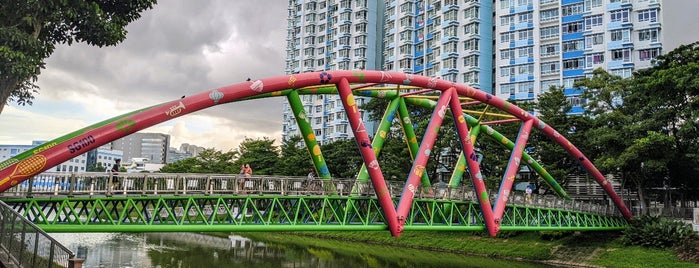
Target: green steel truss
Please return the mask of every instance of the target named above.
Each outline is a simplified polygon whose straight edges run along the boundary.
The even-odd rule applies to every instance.
[[[90,198],[72,197],[5,199],[6,203],[42,229],[48,232],[195,232],[234,231],[335,231],[358,230],[387,230],[382,211],[377,199],[373,197],[325,196],[207,196],[154,196],[94,197]],[[624,217],[599,215],[590,213],[547,208],[516,206],[508,206],[502,220],[500,230],[622,230],[628,225]],[[404,230],[423,231],[474,231],[485,230],[478,203],[452,200],[415,199]]]

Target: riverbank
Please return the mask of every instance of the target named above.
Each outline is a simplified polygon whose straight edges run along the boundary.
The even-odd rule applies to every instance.
[[[391,237],[388,232],[305,232],[301,233],[245,233],[241,235],[262,241],[272,241],[276,243],[302,244],[307,245],[315,243],[317,247],[333,247],[326,241],[348,241],[360,243],[417,249],[422,250],[487,257],[497,259],[505,259],[569,267],[699,267],[699,264],[680,262],[671,249],[653,249],[623,246],[619,240],[620,233],[610,232],[585,232],[572,234],[555,232],[547,233],[532,232],[510,233],[501,234],[499,238],[491,238],[478,233],[450,232],[407,232],[402,234],[400,238]]]

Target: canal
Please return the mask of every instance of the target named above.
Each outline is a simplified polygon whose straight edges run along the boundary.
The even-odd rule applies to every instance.
[[[468,256],[446,253],[349,242],[325,243],[321,246],[298,245],[256,241],[234,234],[227,237],[219,237],[194,233],[145,233],[141,234],[123,233],[55,233],[51,235],[74,252],[87,257],[83,267],[90,268],[132,267],[137,268],[153,267],[157,268],[174,267],[182,268],[209,267],[302,267],[325,268],[348,267],[463,267],[552,267],[541,264],[503,260],[484,257]]]

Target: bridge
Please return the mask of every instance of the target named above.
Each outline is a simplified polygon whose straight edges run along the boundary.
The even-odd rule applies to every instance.
[[[355,70],[306,73],[268,78],[221,87],[112,118],[62,136],[0,163],[0,191],[18,198],[5,198],[5,202],[47,231],[108,231],[112,232],[252,230],[264,231],[287,230],[387,230],[397,237],[405,230],[485,230],[493,237],[501,230],[555,230],[620,229],[633,217],[630,210],[588,158],[560,133],[532,114],[504,100],[474,88],[433,77],[382,71]],[[304,184],[299,178],[255,178],[241,183],[241,178],[222,175],[203,176],[191,174],[134,177],[125,189],[105,189],[106,179],[83,174],[73,174],[67,179],[54,174],[53,192],[41,193],[41,172],[99,146],[162,122],[213,106],[258,98],[286,97],[293,111],[315,169],[322,182],[322,191],[303,191],[295,186]],[[304,94],[336,94],[340,96],[344,118],[349,122],[363,165],[356,178],[349,180],[333,179],[310,125],[300,98]],[[581,165],[605,192],[616,208],[613,214],[575,208],[589,206],[570,201],[565,191],[540,163],[524,150],[532,132],[537,130],[546,135]],[[462,152],[454,166],[446,198],[436,195],[425,168],[443,122],[447,117],[451,117]],[[402,130],[413,163],[405,181],[400,183],[385,180],[377,157],[395,120]],[[521,165],[526,165],[540,176],[558,198],[549,203],[563,204],[562,208],[517,205],[518,196],[512,189]],[[511,152],[499,189],[487,189],[478,156],[488,152],[476,151],[481,136]],[[386,99],[389,103],[376,135],[370,139],[355,100],[355,95]],[[411,122],[409,107],[429,108],[433,111],[419,143]],[[494,129],[504,124],[519,124],[519,133],[512,140]],[[465,109],[473,107],[485,107],[480,110]]]
[[[110,175],[102,173],[44,173],[20,184],[1,195],[5,203],[47,232],[160,232],[311,231],[384,230],[388,228],[372,185],[351,179],[309,180],[304,177],[285,177],[202,174],[165,174],[135,173],[119,175],[122,185],[119,189],[111,189],[108,183]],[[543,196],[529,200],[522,194],[509,195],[509,203],[501,225],[501,230],[618,230],[626,227],[627,221],[612,206]],[[468,187],[449,188],[432,186],[417,189],[410,214],[406,221],[405,230],[426,231],[479,231],[485,229],[484,219],[480,212],[475,192]],[[389,196],[397,203],[405,183],[391,182],[387,187]]]

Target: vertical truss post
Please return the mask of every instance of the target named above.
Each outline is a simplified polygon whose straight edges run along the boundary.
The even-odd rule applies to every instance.
[[[458,187],[460,183],[466,168],[466,159],[463,150],[459,155],[458,159],[449,182],[449,187],[454,188]],[[471,144],[475,144],[477,137],[480,132],[480,127],[471,128],[470,135],[470,140]]]
[[[435,108],[432,113],[430,121],[424,135],[417,155],[413,163],[397,209],[397,214],[401,227],[405,222],[405,220],[410,210],[416,190],[418,190],[419,181],[423,174],[430,154],[436,139],[437,135],[447,111],[449,101],[452,97],[451,93],[455,91],[455,88],[450,88],[442,92]]]
[[[287,95],[287,99],[294,115],[298,126],[304,140],[306,147],[313,162],[316,172],[321,178],[330,179],[331,175],[323,156],[321,150],[308,119],[306,112],[303,107],[298,91],[294,90]]]
[[[528,139],[533,124],[533,120],[526,120],[522,124],[509,160],[499,190],[494,210],[494,217],[498,224],[499,224],[501,220],[516,176],[519,170],[522,154]]]
[[[398,222],[394,205],[376,157],[369,141],[369,137],[366,129],[363,123],[353,95],[349,83],[346,78],[342,78],[337,85],[338,91],[350,124],[361,155],[365,165],[367,165],[367,169],[383,212],[387,224],[391,233],[395,237],[400,236],[402,227]]]
[[[494,219],[492,211],[492,207],[489,200],[482,173],[480,172],[480,168],[471,138],[470,138],[468,126],[460,105],[457,92],[453,90],[450,106],[456,127],[462,146],[462,151],[465,156],[467,156],[467,164],[471,179],[474,186],[486,229],[491,236],[496,236],[499,228]]]
[[[376,154],[377,158],[385,142],[386,137],[390,131],[390,129],[392,122],[395,117],[396,110],[398,106],[399,102],[399,98],[394,98],[389,104],[383,116],[379,126],[372,142],[372,146],[375,156]],[[369,177],[366,166],[363,163],[356,179],[358,183],[359,182],[363,183],[368,181]],[[357,193],[357,184],[354,185],[356,186],[352,189],[352,193]]]
[[[405,103],[405,99],[399,96],[400,102],[398,107],[398,111],[400,118],[399,122],[401,123],[402,128],[410,154],[413,161],[415,158],[419,149],[419,146],[417,142],[417,138],[415,133],[413,127],[407,107]],[[421,184],[426,187],[430,186],[429,178],[426,172],[422,176]]]

